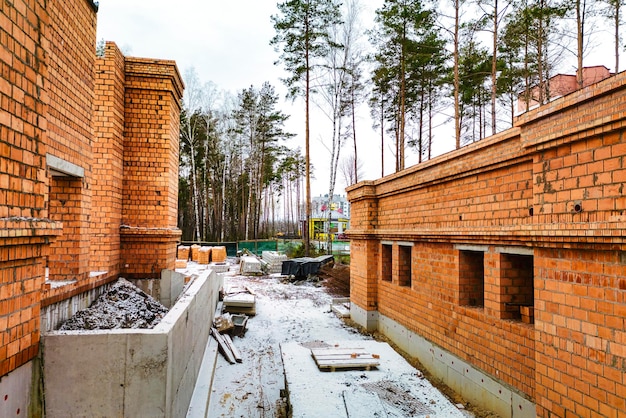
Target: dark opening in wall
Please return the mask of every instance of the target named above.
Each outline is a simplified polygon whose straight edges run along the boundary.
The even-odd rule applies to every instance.
[[[500,271],[500,283],[502,307],[502,319],[509,319],[520,320],[527,323],[534,323],[534,280],[533,255],[505,254],[501,254]]]
[[[484,253],[481,251],[473,251],[461,250],[459,253],[459,304],[467,306],[484,307]]]
[[[412,270],[411,259],[412,250],[412,246],[401,245],[397,248],[399,249],[398,270],[398,284],[402,286],[411,287]]]
[[[381,262],[382,270],[381,275],[382,280],[392,282],[392,245],[388,244],[382,244],[381,255]]]

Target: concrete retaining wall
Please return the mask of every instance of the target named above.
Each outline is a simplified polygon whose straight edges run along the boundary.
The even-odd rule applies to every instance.
[[[458,357],[432,343],[393,320],[374,311],[365,311],[361,308],[352,304],[351,309],[352,318],[363,326],[367,324],[372,325],[368,320],[375,313],[378,330],[393,341],[399,348],[411,356],[418,359],[426,370],[462,396],[465,400],[493,411],[503,418],[532,418],[536,416],[534,403],[528,400],[516,390],[490,376]],[[371,325],[368,329],[372,330]]]
[[[202,359],[219,294],[220,280],[213,271],[207,270],[194,281],[158,325],[153,329],[132,330],[58,331],[45,334],[43,340],[45,409],[47,418],[77,416],[137,417],[178,417],[186,415]]]

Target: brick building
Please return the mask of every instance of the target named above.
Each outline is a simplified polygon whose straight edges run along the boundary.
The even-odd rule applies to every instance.
[[[0,199],[0,392],[4,400],[0,405],[0,416],[40,415],[37,357],[41,335],[87,304],[109,283],[121,276],[133,279],[158,278],[162,269],[174,269],[176,244],[181,235],[176,225],[178,175],[178,141],[180,102],[183,85],[175,63],[170,61],[124,57],[113,43],[107,44],[104,58],[95,55],[97,4],[90,0],[66,0],[60,3],[37,0],[14,0],[0,4]]]
[[[510,130],[375,181],[366,181],[347,188],[352,207],[351,228],[351,317],[367,328],[380,330],[473,404],[480,404],[506,417],[626,416],[626,73],[618,74],[523,114]]]

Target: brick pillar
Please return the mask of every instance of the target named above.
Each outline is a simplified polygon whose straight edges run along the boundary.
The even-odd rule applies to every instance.
[[[93,201],[98,203],[92,206],[91,227],[91,239],[90,262],[92,271],[107,271],[116,276],[120,270],[120,227],[122,223],[122,213],[124,146],[124,100],[125,64],[123,55],[114,43],[107,43],[104,57],[96,60],[96,71],[94,113],[95,134],[93,144],[93,157],[92,170],[93,176],[92,189]]]
[[[359,324],[369,330],[378,329],[378,279],[380,272],[380,241],[374,234],[377,226],[378,208],[375,186],[372,182],[363,182],[358,185],[348,189],[348,198],[351,203],[351,218],[358,221],[352,223],[347,233],[351,241],[351,287],[351,317]]]
[[[182,233],[177,227],[180,100],[183,92],[183,84],[174,62],[126,57],[125,63],[125,113],[124,168],[121,237],[121,274],[128,278],[158,278],[162,269],[175,269],[176,244]]]

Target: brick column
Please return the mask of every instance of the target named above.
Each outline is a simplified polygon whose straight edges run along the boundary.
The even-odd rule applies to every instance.
[[[176,244],[182,233],[177,227],[179,140],[179,124],[180,106],[183,90],[182,80],[174,62],[126,57],[125,63],[125,113],[124,168],[121,237],[121,274],[128,278],[158,278],[162,269],[175,269]]]
[[[380,251],[380,240],[374,235],[376,231],[378,214],[378,206],[375,187],[372,182],[362,182],[357,185],[347,189],[349,199],[351,203],[351,218],[356,221],[351,223],[347,234],[350,239],[351,251],[351,281],[350,285],[351,293],[351,317],[359,324],[369,330],[378,329],[378,286]]]
[[[95,134],[93,144],[93,157],[92,169],[93,175],[92,192],[94,204],[92,208],[90,262],[92,271],[107,271],[114,275],[120,272],[120,227],[122,221],[123,178],[124,166],[124,106],[125,58],[114,43],[107,43],[104,57],[96,60],[96,71],[94,113]]]

